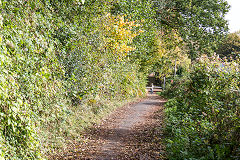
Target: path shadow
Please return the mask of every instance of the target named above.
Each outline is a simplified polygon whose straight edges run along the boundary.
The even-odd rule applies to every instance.
[[[151,115],[151,119],[157,122],[149,126],[149,124],[145,125],[139,125],[135,127],[130,129],[120,128],[97,128],[99,129],[94,128],[90,129],[91,133],[96,140],[100,140],[106,142],[111,142],[110,145],[103,144],[102,151],[98,152],[93,154],[95,154],[93,159],[165,159],[165,155],[163,142],[164,138],[162,122],[162,115],[158,115],[163,112],[160,109]],[[112,151],[114,151],[114,155],[109,155]],[[109,147],[111,151],[108,151]],[[104,145],[106,145],[105,147],[104,149]]]
[[[104,125],[98,126],[94,126],[87,129],[85,135],[91,138],[88,144],[83,144],[87,146],[83,150],[79,144],[79,150],[76,146],[76,151],[72,152],[71,155],[66,155],[67,159],[129,159],[166,159],[163,142],[164,138],[163,125],[163,107],[159,107],[154,113],[147,115],[149,122],[140,124],[141,123],[137,123],[137,125],[131,128],[122,128],[118,126],[120,123],[113,125],[110,123],[116,123],[111,121],[111,122]],[[149,95],[148,99],[161,100],[157,102],[139,102],[148,106],[163,106],[165,100],[154,95]]]

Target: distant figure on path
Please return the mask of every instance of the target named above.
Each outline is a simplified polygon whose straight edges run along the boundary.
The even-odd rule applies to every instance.
[[[150,89],[151,94],[153,94],[153,90],[154,86],[152,82],[152,85]]]

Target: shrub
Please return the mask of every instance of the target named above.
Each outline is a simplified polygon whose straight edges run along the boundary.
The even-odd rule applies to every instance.
[[[134,38],[139,34],[136,23],[124,19],[124,16],[115,16],[108,14],[109,8],[106,1],[88,1],[83,4],[76,0],[64,1],[51,1],[45,0],[35,1],[31,0],[27,1],[0,1],[1,8],[0,23],[0,70],[0,156],[6,159],[38,159],[55,149],[61,147],[59,143],[66,143],[70,138],[75,139],[80,136],[78,131],[90,125],[105,112],[109,111],[113,108],[120,102],[126,99],[144,95],[145,93],[145,75],[139,72],[139,66],[127,57],[134,48],[131,44]],[[103,22],[114,31],[113,35],[103,24]],[[119,29],[113,30],[116,26]]]
[[[169,159],[236,159],[240,157],[239,152],[240,148],[239,144],[240,140],[239,129],[239,80],[240,76],[238,71],[239,67],[238,62],[234,61],[230,62],[223,61],[217,57],[201,57],[198,63],[195,63],[189,77],[184,80],[176,83],[177,87],[172,90],[174,97],[168,101],[166,108],[167,122],[166,131],[169,133],[167,141],[167,148],[169,155]]]

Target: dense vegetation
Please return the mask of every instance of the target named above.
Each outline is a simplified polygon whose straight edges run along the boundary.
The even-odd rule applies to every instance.
[[[239,31],[234,33],[229,33],[223,40],[221,43],[220,47],[217,49],[216,53],[222,57],[222,58],[225,57],[229,59],[234,59],[239,58],[240,50],[240,33]]]
[[[125,100],[144,95],[147,75],[151,72],[155,71],[159,73],[159,77],[170,75],[175,64],[184,70],[188,69],[191,61],[188,56],[192,59],[204,51],[210,54],[216,49],[219,40],[226,32],[226,22],[223,18],[228,9],[227,3],[223,0],[205,0],[200,3],[196,0],[188,1],[183,0],[159,1],[143,0],[139,1],[127,0],[88,0],[84,1],[74,0],[0,0],[0,7],[1,11],[0,18],[0,144],[0,159],[37,159],[45,156],[56,148],[61,150],[70,140],[77,140],[80,136],[79,131],[95,122],[119,104]]]
[[[1,156],[7,159],[20,159],[37,158],[48,151],[50,146],[57,147],[56,143],[60,144],[65,143],[67,139],[76,138],[78,131],[87,126],[110,107],[114,107],[114,102],[123,100],[127,98],[145,95],[145,78],[141,72],[138,72],[138,65],[131,61],[127,57],[128,53],[135,49],[131,45],[133,38],[142,32],[138,28],[139,24],[129,20],[125,20],[123,16],[114,16],[109,13],[105,13],[108,7],[104,7],[108,2],[88,2],[84,5],[76,1],[61,2],[59,1],[4,1],[1,5],[2,9],[1,30],[1,90],[0,94],[1,102],[1,130],[0,134],[1,140]],[[97,11],[99,12],[97,16],[93,15]]]
[[[167,138],[167,150],[170,159],[240,159],[240,132],[239,128],[240,124],[239,108],[240,104],[239,99],[239,83],[240,79],[239,70],[239,61],[235,61],[227,62],[227,60],[222,60],[218,57],[212,57],[202,56],[193,66],[189,74],[188,74],[183,78],[177,80],[165,93],[170,98],[166,105],[166,130],[168,135]]]

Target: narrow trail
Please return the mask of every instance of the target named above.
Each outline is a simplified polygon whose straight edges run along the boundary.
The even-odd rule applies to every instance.
[[[146,98],[137,104],[129,105],[119,108],[104,121],[101,125],[93,127],[86,136],[88,139],[88,143],[83,145],[76,148],[74,153],[65,157],[64,159],[142,159],[164,159],[163,132],[163,105],[165,102],[165,100],[159,96],[155,94],[151,94]]]

